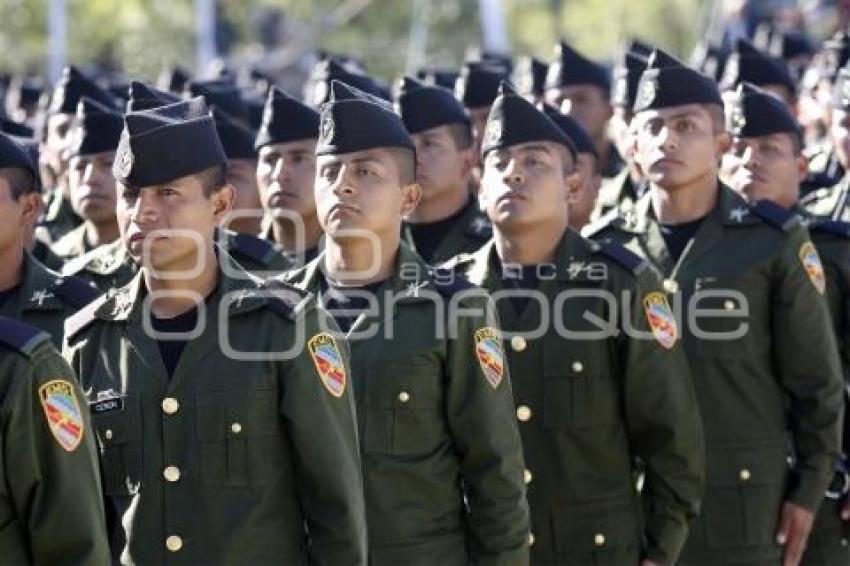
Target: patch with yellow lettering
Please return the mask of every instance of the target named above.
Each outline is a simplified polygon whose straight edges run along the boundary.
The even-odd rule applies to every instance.
[[[502,344],[501,333],[496,329],[489,327],[484,327],[477,330],[474,335],[475,345],[475,353],[485,378],[492,388],[496,390],[502,381],[505,371],[505,359]]]
[[[820,258],[814,245],[810,242],[805,242],[801,247],[799,255],[801,262],[811,281],[820,294],[824,294],[826,287],[825,275]]]
[[[643,302],[648,322],[654,337],[661,346],[667,349],[673,348],[678,338],[678,331],[675,317],[669,304],[666,295],[660,292],[653,292],[644,297]]]
[[[50,431],[61,447],[68,452],[73,452],[79,445],[82,440],[84,432],[84,426],[82,414],[74,388],[71,383],[65,380],[59,379],[50,381],[39,387],[39,396]]]
[[[345,390],[347,378],[343,358],[334,338],[329,333],[319,333],[308,340],[308,348],[321,381],[325,388],[334,396],[338,398],[342,396]]]

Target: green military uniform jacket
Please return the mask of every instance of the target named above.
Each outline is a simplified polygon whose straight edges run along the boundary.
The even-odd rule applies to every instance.
[[[128,253],[121,239],[102,246],[82,255],[67,261],[61,272],[65,275],[76,275],[92,282],[103,292],[125,286],[138,273],[138,267]],[[216,232],[218,245],[227,251],[242,269],[259,276],[276,274],[290,268],[290,264],[278,247],[264,240],[245,234],[240,234],[227,230],[220,230]]]
[[[138,271],[138,267],[127,252],[123,243],[120,239],[111,243],[100,246],[91,251],[67,261],[62,269],[62,274],[67,276],[74,275],[92,282],[102,293],[128,284]]]
[[[448,231],[433,253],[432,257],[423,257],[429,265],[438,265],[461,253],[470,253],[478,249],[488,241],[492,235],[492,228],[489,221],[479,208],[477,199],[470,198],[462,213]],[[408,222],[403,227],[403,241],[415,252],[416,248]]]
[[[638,203],[632,222],[616,221],[590,235],[595,239],[622,242],[647,259],[664,279],[663,286],[682,307],[684,319],[696,318],[683,325],[684,341],[705,426],[706,444],[706,488],[701,515],[693,525],[682,558],[682,564],[719,564],[737,560],[778,561],[783,550],[774,541],[782,501],[786,500],[816,511],[831,477],[838,450],[843,400],[840,362],[823,291],[823,272],[807,232],[794,214],[765,201],[752,208],[737,194],[721,184],[717,203],[675,266],[671,259],[647,194]],[[786,460],[789,439],[797,461],[790,469]],[[708,317],[696,309],[712,310]]]
[[[97,298],[100,293],[81,278],[64,276],[50,270],[32,257],[28,252],[24,252],[23,269],[23,279],[16,289],[0,307],[0,315],[17,319],[40,328],[50,334],[57,348],[61,348],[63,341],[63,328],[65,320],[78,310]]]
[[[508,357],[527,469],[525,473],[534,539],[531,550],[532,562],[539,564],[638,564],[641,555],[661,564],[674,563],[686,539],[689,522],[696,516],[702,494],[704,457],[702,427],[685,356],[674,331],[663,347],[654,337],[630,338],[623,329],[650,330],[642,301],[653,293],[661,297],[658,279],[641,259],[619,246],[600,246],[569,230],[562,237],[549,273],[536,290],[545,296],[549,316],[542,318],[540,303],[531,298],[521,313],[507,296],[496,303],[506,334]],[[496,297],[513,287],[505,285],[494,241],[474,254],[457,257],[453,267]],[[634,479],[636,458],[643,460],[646,474],[643,492],[646,514],[643,519]],[[608,321],[620,334],[597,337],[600,327],[587,318]],[[547,319],[546,332],[539,339],[521,335],[537,329]],[[601,294],[628,303],[628,308],[614,308]],[[557,301],[571,293],[592,293],[565,300],[559,308]]]
[[[810,217],[803,211],[797,210],[803,217],[812,239],[822,260],[826,277],[826,296],[831,314],[845,382],[845,408],[842,451],[846,459],[850,453],[850,421],[847,417],[847,409],[850,398],[850,323],[850,223]],[[841,520],[840,511],[848,496],[847,491],[850,486],[850,477],[845,470],[837,470],[830,488],[830,497],[824,500],[819,511],[806,548],[803,564],[844,566],[850,563],[850,523]]]
[[[403,243],[396,259],[396,273],[379,288],[377,312],[362,314],[348,332],[360,428],[369,542],[369,560],[372,565],[412,565],[523,564],[528,562],[528,511],[523,483],[522,449],[513,410],[510,382],[494,320],[488,320],[490,301],[479,288],[464,296],[459,294],[472,286],[440,278]],[[303,269],[286,274],[298,287],[314,292],[321,291],[323,254]],[[392,292],[394,305],[389,305],[383,293]]]
[[[86,239],[86,225],[83,223],[65,234],[52,244],[52,250],[60,257],[66,260],[80,256],[92,250]]]
[[[46,230],[51,242],[55,242],[63,236],[81,224],[82,220],[74,211],[68,199],[62,196],[62,190],[57,188],[50,192],[45,199],[45,213],[40,223]]]
[[[638,197],[636,189],[632,181],[628,167],[624,167],[617,176],[603,180],[595,205],[590,217],[591,222],[597,221],[615,210],[620,214],[625,214],[631,212]]]
[[[143,303],[146,295],[143,270],[126,286],[108,294],[68,321],[67,357],[87,393],[100,452],[113,559],[136,563],[247,564],[365,564],[365,519],[354,403],[345,344],[333,341],[324,329],[337,329],[311,298],[289,287],[270,290],[238,267],[223,252],[217,290],[207,299],[199,335],[187,343],[170,380],[156,342],[144,329]]]
[[[50,337],[39,329],[12,319],[0,317],[0,466],[0,564],[84,565],[97,566],[108,564],[109,556],[95,445],[91,432],[88,408],[74,375],[50,341]]]

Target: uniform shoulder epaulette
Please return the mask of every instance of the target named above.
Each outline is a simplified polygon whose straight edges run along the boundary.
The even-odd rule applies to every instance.
[[[598,234],[608,227],[612,227],[616,228],[625,226],[625,220],[620,213],[619,209],[615,207],[611,209],[597,219],[584,226],[581,230],[581,235],[586,238],[590,238]]]
[[[473,261],[475,257],[472,253],[461,253],[441,263],[434,268],[434,272],[440,271],[441,272],[445,271],[446,272],[454,271],[463,266]]]
[[[812,222],[808,227],[811,233],[825,233],[838,236],[846,239],[850,239],[850,222],[830,220]]]
[[[240,255],[261,265],[268,265],[271,257],[277,252],[271,242],[246,234],[239,233],[231,236],[231,245],[229,248],[230,253],[236,255]]]
[[[300,305],[310,296],[309,292],[298,288],[278,277],[274,277],[263,280],[261,286],[263,290],[275,292],[273,296],[265,296],[268,307],[284,317],[291,318]]]
[[[90,303],[100,295],[101,291],[94,287],[85,280],[79,277],[73,276],[69,276],[59,279],[53,291],[64,301],[68,303],[75,308],[79,309]]]
[[[598,243],[598,247],[593,250],[595,253],[599,253],[605,256],[634,274],[638,274],[645,269],[647,265],[645,261],[639,256],[623,246],[615,243],[606,242],[604,243]]]
[[[70,339],[84,329],[96,319],[96,311],[110,298],[111,294],[107,293],[100,296],[66,319],[64,328],[66,339]]]
[[[86,268],[91,259],[90,252],[67,260],[62,267],[61,272],[62,276],[70,276],[75,275]]]
[[[453,269],[449,269],[442,267],[431,268],[431,274],[435,287],[440,294],[446,297],[450,297],[462,291],[475,288],[473,284]]]
[[[0,342],[28,356],[41,344],[52,339],[50,335],[42,329],[12,318],[0,316]]]
[[[751,208],[752,212],[767,223],[783,231],[787,232],[794,226],[800,222],[800,218],[793,210],[789,210],[767,199],[763,199],[756,202]]]

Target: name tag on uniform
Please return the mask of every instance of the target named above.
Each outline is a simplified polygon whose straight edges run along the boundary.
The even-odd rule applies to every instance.
[[[99,392],[95,400],[89,402],[90,414],[102,414],[115,411],[120,411],[124,409],[124,398],[111,390]]]

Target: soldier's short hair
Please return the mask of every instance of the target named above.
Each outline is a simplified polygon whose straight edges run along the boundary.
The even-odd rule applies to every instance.
[[[8,167],[6,168],[0,168],[0,176],[8,183],[12,198],[16,200],[22,196],[29,193],[36,193],[40,192],[38,180],[34,176],[32,172],[24,168],[14,167]]]
[[[471,125],[467,123],[456,123],[448,125],[449,133],[459,151],[467,150],[472,147],[473,139]]]
[[[398,171],[400,186],[404,186],[416,183],[416,156],[415,151],[405,148],[397,147],[399,148],[388,148],[395,162]]]
[[[201,185],[205,195],[210,196],[225,186],[227,182],[227,168],[226,164],[221,164],[203,170],[194,175]]]

